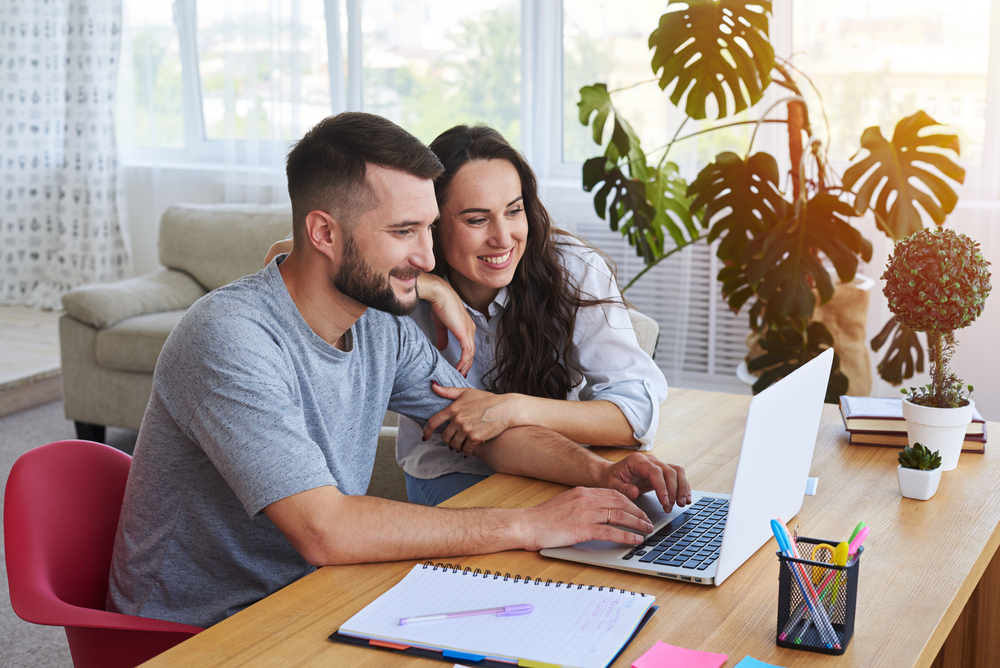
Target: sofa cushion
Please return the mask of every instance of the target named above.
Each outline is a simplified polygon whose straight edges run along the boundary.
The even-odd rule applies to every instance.
[[[78,287],[62,296],[62,304],[67,313],[78,320],[99,329],[107,328],[121,321],[134,316],[187,308],[207,292],[186,273],[172,270],[162,270],[154,273],[113,283],[105,283]]]
[[[109,369],[152,374],[160,352],[170,332],[187,310],[185,309],[138,316],[126,319],[107,329],[98,332],[95,345],[95,357],[100,366]]]
[[[159,260],[164,266],[181,270],[189,274],[208,290],[213,290],[241,277],[259,271],[264,265],[264,257],[272,244],[288,235],[292,230],[290,206],[286,205],[235,204],[231,205],[185,205],[168,207],[161,219],[159,237]]]

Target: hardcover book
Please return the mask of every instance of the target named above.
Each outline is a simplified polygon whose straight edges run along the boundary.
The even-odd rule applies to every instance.
[[[840,408],[846,429],[850,432],[884,432],[901,433],[905,436],[906,424],[902,414],[902,399],[875,397],[860,397],[841,395],[840,400]],[[976,408],[973,418],[966,431],[967,435],[982,436],[985,442],[986,431],[985,421]]]
[[[850,431],[849,444],[856,445],[866,445],[901,449],[909,445],[906,432],[880,432]],[[963,443],[962,452],[976,453],[981,454],[985,452],[986,438],[984,433],[980,435],[967,435]]]

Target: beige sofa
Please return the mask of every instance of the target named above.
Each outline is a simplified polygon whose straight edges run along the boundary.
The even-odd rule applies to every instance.
[[[165,268],[132,279],[77,288],[63,297],[64,314],[60,320],[60,338],[65,416],[75,422],[78,438],[103,442],[107,425],[138,430],[151,392],[153,371],[161,348],[170,332],[189,306],[209,291],[262,268],[264,256],[272,243],[287,236],[291,229],[291,210],[279,205],[180,205],[169,208],[162,216],[159,233],[159,261]],[[396,415],[386,415],[369,494],[405,500],[405,485],[394,455]],[[637,312],[629,311],[641,346],[650,354],[655,347],[658,323]]]

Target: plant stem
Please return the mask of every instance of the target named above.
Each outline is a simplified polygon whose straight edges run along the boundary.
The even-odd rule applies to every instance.
[[[672,139],[665,147],[665,151],[658,164],[657,168],[658,172],[663,167],[670,149],[677,140],[678,136],[683,128],[690,118],[689,116],[686,116],[677,129]]]
[[[765,117],[776,107],[782,104],[787,104],[788,102],[797,101],[805,104],[804,98],[800,95],[796,95],[780,99],[772,104],[761,116],[759,120],[754,122],[756,126],[750,140],[746,155],[749,156],[758,130],[761,124],[765,122]],[[787,120],[778,122],[787,122]]]
[[[937,333],[927,332],[928,352],[933,395],[937,407],[945,407],[944,388],[944,348],[941,335]]]
[[[609,95],[650,83],[656,82],[660,79],[656,78],[645,80],[626,86],[616,89],[608,91]]]
[[[623,294],[640,278],[659,263],[679,251],[701,240],[703,238],[699,236],[676,247],[655,260],[653,263],[648,264],[625,285],[626,286],[620,290]]]
[[[786,124],[787,120],[771,119],[765,119],[766,120],[744,121],[734,122],[712,127],[689,134],[678,138],[676,137],[666,144],[649,151],[646,155],[651,155],[661,150],[665,149],[669,150],[674,143],[700,135],[729,127],[744,125],[766,123],[777,123]]]

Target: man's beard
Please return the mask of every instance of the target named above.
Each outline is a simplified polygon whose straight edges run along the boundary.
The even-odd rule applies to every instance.
[[[414,286],[414,300],[408,304],[401,301],[396,295],[387,276],[383,278],[362,257],[353,241],[353,236],[349,233],[345,235],[343,261],[338,271],[331,279],[332,286],[346,296],[365,306],[399,316],[407,315],[413,311],[417,304],[416,288]],[[397,268],[390,271],[389,275],[402,279],[415,278],[421,271],[411,267],[405,269]]]

